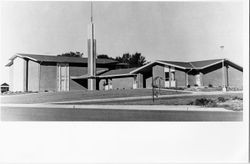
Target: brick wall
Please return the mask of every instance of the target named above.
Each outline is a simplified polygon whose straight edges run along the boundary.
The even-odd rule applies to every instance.
[[[127,89],[132,89],[133,87],[134,78],[132,77],[127,77],[125,78],[120,78],[112,79],[112,85],[113,89],[118,89],[116,88],[120,89],[124,89],[122,88]]]
[[[195,75],[189,74],[188,77],[188,83],[190,86],[194,86],[196,84]]]
[[[219,68],[215,70],[214,70],[203,75],[203,85],[205,86],[209,86],[207,85],[211,84],[215,87],[220,86],[222,86],[222,70],[223,69]],[[240,71],[234,68],[229,66],[228,69],[228,84],[230,87],[234,87],[241,88],[243,87],[243,72]]]
[[[229,67],[228,71],[228,75],[229,77],[228,82],[230,87],[235,87],[243,89],[243,72],[240,71],[232,67]]]
[[[152,88],[152,77],[148,77],[147,79],[146,77],[146,88]]]
[[[186,85],[185,80],[186,80],[185,76],[185,72],[181,70],[175,69],[175,75],[176,83],[176,87],[185,87]]]
[[[154,83],[157,87],[158,86],[160,85],[160,87],[165,87],[165,77],[164,66],[159,65],[155,65],[153,68],[153,75],[154,79],[157,77],[161,77],[157,79],[154,81]],[[161,78],[163,79],[160,79]]]
[[[143,88],[143,74],[139,73],[138,73],[136,78],[138,79],[136,79],[137,83],[137,88]]]
[[[40,70],[40,91],[46,91],[44,90],[53,91],[57,91],[57,69],[56,65],[41,65]]]
[[[210,84],[215,87],[222,86],[222,72],[221,68],[216,70],[215,70],[211,72],[209,72],[205,74],[203,74],[203,85],[205,86],[209,86],[209,84]]]
[[[40,64],[32,61],[30,60],[29,59],[28,66],[28,91],[39,91],[39,70]]]

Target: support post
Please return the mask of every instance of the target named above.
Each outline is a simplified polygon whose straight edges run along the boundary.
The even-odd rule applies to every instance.
[[[226,70],[226,74],[225,72],[226,78],[226,88],[228,88],[229,84],[229,82],[228,75],[229,77],[228,72],[228,64],[225,68]]]
[[[28,92],[28,73],[29,69],[28,66],[29,60],[25,60],[25,73],[24,86],[24,91],[27,92]]]
[[[225,82],[226,84],[225,75],[225,66],[224,61],[225,61],[223,58],[222,63],[222,91],[225,92],[226,92],[226,87]]]

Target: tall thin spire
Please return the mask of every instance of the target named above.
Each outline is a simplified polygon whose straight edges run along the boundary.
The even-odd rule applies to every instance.
[[[93,14],[93,3],[92,0],[90,6],[91,11],[90,16],[90,21],[91,21],[88,27],[88,41],[87,45],[88,49],[88,76],[89,74],[88,83],[88,89],[91,90],[96,90],[96,57],[96,42],[94,32]]]
[[[93,22],[93,5],[91,0],[91,22]]]

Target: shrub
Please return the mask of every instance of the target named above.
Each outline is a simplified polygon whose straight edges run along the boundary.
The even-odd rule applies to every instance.
[[[167,89],[180,90],[184,90],[186,88],[182,87],[161,87]]]
[[[233,100],[243,100],[243,98],[236,96],[231,99]]]
[[[196,99],[194,103],[194,105],[205,106],[216,106],[217,105],[215,101],[211,99],[201,98],[200,99]]]
[[[211,101],[205,106],[210,107],[217,107],[218,106],[216,102],[212,100],[213,101]]]
[[[224,101],[228,100],[223,97],[219,97],[216,99],[220,102],[226,102]]]

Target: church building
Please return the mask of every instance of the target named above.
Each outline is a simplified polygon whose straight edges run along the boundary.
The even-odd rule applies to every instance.
[[[18,53],[11,57],[9,63],[5,66],[9,67],[10,73],[10,91],[55,91],[88,90],[128,89],[151,88],[152,86],[164,88],[190,87],[194,86],[199,87],[209,86],[210,87],[223,87],[221,88],[233,87],[242,88],[243,84],[243,68],[240,66],[227,59],[220,59],[197,61],[184,62],[180,61],[168,61],[168,57],[162,60],[156,60],[138,68],[119,68],[117,61],[109,59],[97,59],[95,32],[92,14],[92,5],[91,8],[91,20],[88,29],[88,37],[87,42],[88,54],[88,58],[50,55],[30,54]]]

